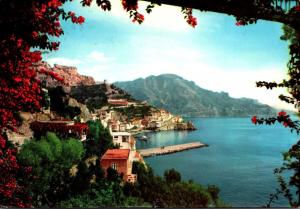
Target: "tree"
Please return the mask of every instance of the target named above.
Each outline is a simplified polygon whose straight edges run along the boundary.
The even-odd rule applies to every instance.
[[[18,156],[18,162],[23,165],[31,167],[35,180],[29,184],[29,189],[33,197],[34,205],[39,207],[46,204],[51,207],[55,205],[57,201],[61,200],[68,197],[68,182],[71,167],[79,162],[84,154],[83,144],[78,140],[74,139],[61,140],[53,133],[47,133],[47,135],[38,141],[33,140],[25,142],[22,146]]]
[[[66,93],[62,87],[63,86],[57,86],[59,87],[51,88],[49,89],[50,105],[51,110],[55,111],[61,115],[61,116],[72,119],[76,116],[80,115],[81,111],[79,107],[73,107],[68,105],[68,102],[69,98],[68,98]]]
[[[85,143],[85,147],[87,151],[86,154],[89,156],[94,155],[101,156],[105,153],[107,149],[112,148],[114,148],[112,137],[110,134],[109,130],[103,127],[103,126],[99,120],[95,120],[97,121],[88,121],[87,123],[89,126],[89,133],[87,137],[87,141]]]
[[[214,204],[218,204],[218,201],[220,190],[217,186],[213,185],[208,185],[207,189],[211,196],[213,201],[216,203]]]
[[[147,164],[147,169],[144,164],[137,162],[133,164],[133,173],[136,173],[138,178],[136,184],[125,184],[124,188],[124,193],[135,197],[145,199],[143,200],[150,203],[156,207],[208,207],[209,205],[218,206],[222,206],[219,199],[218,195],[219,189],[215,186],[210,186],[206,188],[199,184],[195,183],[191,181],[186,182],[181,180],[180,173],[173,169],[165,171],[164,179],[159,176],[154,175],[152,169]]]
[[[120,194],[115,193],[114,190],[115,183],[113,182],[105,182],[107,183],[103,183],[100,187],[94,187],[89,191],[86,193],[79,195],[73,197],[67,200],[63,201],[58,204],[59,207],[66,208],[82,207],[89,208],[110,207],[114,207],[139,206],[144,206],[142,201],[136,198],[132,197],[126,197],[122,195],[120,199]]]
[[[173,183],[180,182],[181,180],[181,174],[174,169],[169,169],[171,170],[166,170],[164,173],[164,178],[166,182],[171,184]]]

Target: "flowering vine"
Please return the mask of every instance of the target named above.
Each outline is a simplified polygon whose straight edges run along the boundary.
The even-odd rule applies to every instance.
[[[137,0],[121,0],[122,5],[124,10],[130,14],[130,18],[132,19],[132,22],[138,22],[139,24],[143,23],[144,19],[144,15],[142,15],[142,14],[138,12],[138,4]]]
[[[192,12],[192,8],[188,8],[182,7],[182,10],[181,10],[184,15],[184,18],[189,25],[193,27],[195,27],[197,24],[197,19],[193,16]]]
[[[41,51],[32,50],[38,48],[42,50],[58,50],[60,44],[49,37],[58,37],[64,33],[60,24],[60,17],[65,20],[71,19],[72,23],[81,24],[86,20],[81,16],[77,16],[71,12],[67,13],[61,8],[65,0],[46,0],[40,1],[30,0],[26,1],[8,0],[4,0],[0,2],[0,20],[8,19],[5,21],[0,21],[0,27],[5,28],[0,35],[0,201],[0,206],[21,207],[31,207],[31,200],[22,179],[29,178],[30,168],[19,165],[16,158],[17,150],[14,146],[8,139],[6,133],[8,130],[17,131],[16,127],[21,123],[19,112],[22,111],[35,112],[40,110],[42,105],[43,93],[41,90],[41,83],[36,76],[36,72],[33,68],[33,64],[42,60],[42,56]],[[57,80],[62,81],[62,79],[54,73],[42,69],[39,73],[43,73]]]
[[[283,40],[289,41],[290,45],[289,47],[290,57],[288,64],[288,73],[289,77],[278,83],[276,82],[272,82],[260,81],[256,83],[257,87],[265,87],[266,89],[281,88],[287,88],[289,95],[280,95],[278,98],[287,103],[292,104],[298,111],[298,116],[300,112],[300,72],[300,30],[299,25],[283,25],[284,35],[280,38]],[[283,154],[284,163],[281,167],[274,170],[274,175],[275,173],[280,186],[275,193],[270,195],[270,199],[266,206],[270,207],[273,202],[278,199],[278,195],[283,195],[292,207],[299,207],[300,205],[300,167],[300,140],[297,141],[288,151]],[[285,127],[290,129],[292,132],[296,132],[299,136],[300,130],[300,120],[292,120],[290,116],[284,111],[279,111],[276,117],[262,118],[257,118],[257,116],[252,116],[252,123],[257,124],[262,124],[264,123],[268,125],[274,124],[276,121],[280,123]],[[286,13],[299,13],[300,9],[299,1],[296,6],[290,8]],[[289,181],[285,180],[282,172],[289,171]]]

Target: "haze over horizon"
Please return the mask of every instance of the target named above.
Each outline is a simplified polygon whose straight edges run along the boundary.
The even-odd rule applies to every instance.
[[[192,81],[202,88],[218,92],[228,92],[231,97],[238,98],[244,97],[256,99],[262,103],[278,108],[294,109],[292,105],[288,105],[278,99],[279,94],[287,92],[283,89],[269,90],[256,87],[255,81],[280,81],[286,77],[287,71],[286,65],[289,59],[288,48],[288,43],[280,40],[282,33],[281,24],[264,21],[260,21],[256,24],[243,27],[236,27],[234,18],[230,16],[216,13],[194,11],[194,15],[198,21],[196,28],[190,27],[185,21],[178,7],[164,5],[155,7],[150,15],[143,11],[148,3],[140,2],[141,11],[145,16],[145,21],[141,26],[131,22],[127,13],[123,10],[120,2],[112,0],[112,12],[103,12],[94,5],[90,8],[83,8],[78,2],[66,3],[66,10],[74,11],[77,15],[83,15],[87,21],[81,26],[62,21],[65,35],[59,39],[61,46],[59,51],[44,55],[44,60],[53,65],[54,63],[66,65],[76,66],[80,74],[92,76],[98,81],[106,79],[110,82],[134,80],[140,77],[144,78],[151,75],[170,74],[175,74]]]

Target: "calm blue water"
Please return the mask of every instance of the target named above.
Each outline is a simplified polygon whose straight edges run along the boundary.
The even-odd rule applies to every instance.
[[[289,130],[279,125],[272,126],[260,125],[254,126],[249,118],[190,118],[199,130],[191,132],[177,132],[171,131],[152,133],[146,133],[150,138],[147,142],[141,141],[137,141],[137,148],[146,148],[197,141],[205,143],[209,145],[208,147],[171,154],[145,158],[146,162],[151,165],[157,175],[163,175],[164,170],[174,168],[182,174],[182,178],[186,180],[191,179],[204,185],[211,184],[217,185],[221,190],[220,194],[223,201],[233,206],[261,207],[267,203],[270,193],[274,192],[278,185],[272,171],[281,165],[282,161],[282,157],[281,153],[287,150],[297,139],[297,134],[291,134]],[[283,198],[278,201],[276,206],[287,206],[286,202]]]

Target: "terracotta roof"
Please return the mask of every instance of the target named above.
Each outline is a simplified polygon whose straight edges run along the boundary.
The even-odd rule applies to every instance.
[[[108,159],[128,159],[129,157],[130,149],[108,149],[102,157],[101,160]]]

